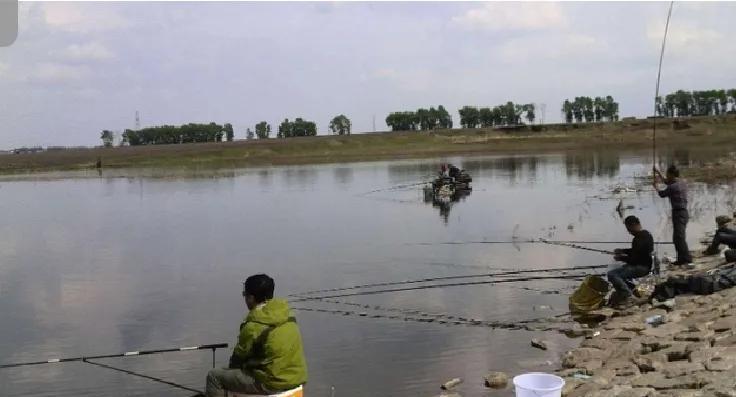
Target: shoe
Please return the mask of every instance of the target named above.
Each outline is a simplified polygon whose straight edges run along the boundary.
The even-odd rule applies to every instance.
[[[615,309],[619,310],[623,310],[631,308],[631,307],[640,305],[645,302],[645,299],[639,298],[636,297],[632,295],[627,298],[626,299],[615,306]]]
[[[713,248],[709,247],[709,248],[704,251],[703,250],[703,255],[706,256],[710,256],[717,255],[721,253],[721,250],[718,248]]]

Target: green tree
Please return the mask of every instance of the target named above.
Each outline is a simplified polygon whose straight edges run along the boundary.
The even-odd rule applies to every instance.
[[[533,103],[529,103],[531,104],[524,105],[524,110],[526,113],[526,117],[527,121],[531,124],[533,124],[535,119],[535,106]]]
[[[234,131],[232,126],[230,123],[226,123],[225,125],[224,123],[223,129],[225,133],[226,139],[228,142],[232,142],[234,137]]]
[[[485,128],[490,127],[494,125],[494,117],[493,112],[490,108],[486,107],[479,109],[479,117],[480,125]]]
[[[443,106],[444,105],[439,105],[437,111],[437,115],[438,119],[439,127],[445,129],[451,129],[453,125],[451,116]]]
[[[101,134],[101,138],[103,142],[103,146],[106,147],[111,147],[113,146],[114,138],[114,133],[111,131],[107,130],[103,130]]]
[[[567,99],[563,102],[562,110],[561,110],[565,118],[567,124],[568,123],[572,123],[573,121],[573,106],[571,102]]]
[[[255,133],[258,139],[268,139],[270,135],[271,130],[271,126],[266,121],[262,121],[255,125]]]
[[[351,131],[351,122],[345,115],[341,114],[334,117],[331,121],[329,125],[329,129],[334,133],[341,135],[350,135]]]
[[[254,131],[249,128],[247,128],[246,134],[246,138],[247,140],[251,140],[254,139]]]
[[[403,112],[393,112],[389,114],[386,118],[386,124],[394,131],[412,131],[417,129],[418,123],[418,118],[415,112],[405,111]]]
[[[480,116],[478,108],[469,106],[465,106],[459,110],[460,122],[463,128],[476,128],[480,121]]]

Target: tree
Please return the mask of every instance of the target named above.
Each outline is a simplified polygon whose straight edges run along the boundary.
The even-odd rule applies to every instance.
[[[451,116],[443,106],[439,104],[437,111],[437,113],[439,128],[447,129],[451,129],[453,124]]]
[[[345,115],[341,114],[334,117],[331,121],[329,125],[329,129],[334,133],[341,135],[350,135],[351,131],[351,122]]]
[[[113,146],[114,138],[114,133],[111,131],[107,130],[103,130],[101,134],[101,138],[103,142],[103,146],[106,147],[111,147]]]
[[[179,126],[164,125],[162,126],[148,127],[138,130],[134,130],[126,129],[123,134],[123,141],[131,145],[166,144],[192,143],[209,142],[217,142],[222,141],[224,126],[212,122],[208,124],[197,124],[191,123]]]
[[[393,112],[388,115],[385,120],[386,124],[394,131],[412,131],[417,129],[418,122],[418,118],[415,112],[406,111],[404,112]]]
[[[490,127],[494,125],[494,117],[493,112],[490,108],[486,107],[479,109],[479,118],[481,126],[485,128]]]
[[[271,130],[271,126],[266,121],[262,121],[255,125],[255,133],[258,139],[268,139],[270,135]]]
[[[230,123],[226,123],[225,125],[224,123],[223,129],[225,133],[226,139],[228,142],[232,142],[234,137],[234,131],[232,126]]]
[[[247,128],[246,135],[246,139],[250,140],[254,139],[254,131],[249,128]]]
[[[469,106],[465,106],[459,110],[460,122],[463,128],[476,128],[478,125],[480,120],[480,116],[478,108]]]
[[[281,138],[285,138],[309,136],[317,136],[316,125],[314,122],[304,120],[301,118],[296,118],[292,123],[286,118],[279,126],[277,137]]]
[[[527,121],[531,124],[533,124],[535,119],[535,106],[533,103],[529,103],[531,104],[524,105],[524,109],[526,112],[526,117]]]
[[[565,117],[566,122],[568,123],[572,123],[573,121],[573,107],[572,103],[568,100],[566,99],[563,104],[562,111]]]

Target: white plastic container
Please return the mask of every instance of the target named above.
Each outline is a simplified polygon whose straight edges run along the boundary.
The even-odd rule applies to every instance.
[[[561,397],[562,392],[565,382],[562,378],[555,375],[544,373],[528,373],[514,377],[513,382],[515,386],[515,393],[516,397]]]

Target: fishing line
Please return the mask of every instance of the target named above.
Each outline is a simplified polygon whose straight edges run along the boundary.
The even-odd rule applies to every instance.
[[[292,300],[293,303],[300,302],[336,298],[354,296],[374,295],[378,294],[428,289],[442,288],[460,286],[469,286],[491,284],[499,284],[540,280],[568,280],[566,279],[580,280],[586,275],[582,274],[576,274],[574,275],[544,276],[533,276],[521,278],[481,281],[475,281],[440,284],[435,284],[420,286],[407,287],[369,291],[361,291],[353,293],[339,294],[323,296],[309,297],[299,297],[300,299]]]
[[[313,290],[294,294],[286,295],[290,297],[305,298],[304,295],[308,295],[320,293],[348,291],[368,288],[393,286],[429,282],[445,280],[472,278],[493,277],[515,275],[529,273],[562,272],[570,271],[598,269],[608,267],[608,265],[590,265],[588,266],[581,266],[538,269],[527,269],[488,273],[463,275],[433,277],[429,278],[389,282],[371,283],[331,289]]]
[[[87,359],[83,359],[82,362],[93,365],[112,370],[139,377],[147,379],[164,384],[177,388],[184,390],[189,391],[203,395],[205,392],[195,389],[191,388],[172,382],[159,378],[139,373],[133,371],[112,366],[96,362],[90,361]]]

